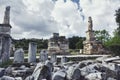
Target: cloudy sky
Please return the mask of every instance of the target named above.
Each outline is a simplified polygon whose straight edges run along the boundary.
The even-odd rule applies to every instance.
[[[117,27],[115,20],[115,15],[114,17],[115,12],[119,7],[120,9],[120,0],[0,0],[0,21],[2,24],[5,8],[6,6],[10,5],[11,7],[11,15],[10,13],[12,29],[11,33],[12,37],[16,39],[23,38],[47,38],[51,37],[52,33],[56,32],[58,33],[59,31],[60,35],[64,35],[68,37],[75,36],[85,36],[85,32],[87,29],[87,21],[89,16],[91,16],[93,20],[94,30],[99,30],[105,29],[109,31],[112,35],[112,33]]]

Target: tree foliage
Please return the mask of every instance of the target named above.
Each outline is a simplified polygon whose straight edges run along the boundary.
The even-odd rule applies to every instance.
[[[117,25],[118,23],[118,28],[116,30],[115,28],[114,35],[111,39],[112,40],[107,41],[106,44],[106,45],[109,49],[110,50],[112,51],[114,55],[120,55],[120,8],[117,10],[116,11],[115,16],[117,17],[115,18],[116,20]]]
[[[116,37],[120,37],[120,8],[117,10],[116,11],[115,16],[117,17],[115,19],[118,26],[118,27],[114,32],[114,36]]]
[[[29,42],[33,42],[37,43],[37,48],[40,49],[47,49],[48,45],[48,40],[46,38],[45,40],[41,39],[23,39],[15,40],[14,38],[13,43],[14,44],[16,48],[18,48],[22,47],[24,50],[28,50]]]
[[[106,41],[110,40],[110,36],[108,32],[108,30],[107,32],[104,28],[103,30],[97,30],[95,31],[95,35],[96,39],[102,42],[103,43],[108,42]]]
[[[118,25],[120,29],[120,7],[117,11],[116,9],[116,15],[115,13],[116,19],[115,17],[116,21],[116,22]]]
[[[83,47],[83,42],[85,39],[85,37],[82,37],[74,36],[70,38],[69,39],[69,48],[72,49],[82,49]]]
[[[37,43],[37,48],[40,49],[47,49],[48,47],[48,39],[27,39],[23,38],[25,39],[21,39],[17,40],[15,39],[13,40],[13,44],[14,44],[16,48],[23,48],[24,50],[28,50],[29,42],[33,42]],[[85,37],[82,37],[74,36],[70,38],[68,38],[69,42],[69,48],[72,49],[82,49],[83,47],[83,42],[85,39]]]

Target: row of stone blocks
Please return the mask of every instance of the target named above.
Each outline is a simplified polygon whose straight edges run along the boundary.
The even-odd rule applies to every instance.
[[[36,56],[37,48],[37,44],[33,42],[30,42],[29,44],[28,57],[28,63],[35,63],[36,61]],[[21,47],[20,49],[16,50],[14,54],[14,63],[24,63],[24,51]],[[39,60],[41,62],[46,62],[44,61],[48,60],[48,52],[44,50],[41,50]],[[52,54],[51,57],[51,61],[52,63],[57,62],[57,56],[54,54]],[[63,63],[67,61],[67,59],[64,55],[61,59],[62,64]]]

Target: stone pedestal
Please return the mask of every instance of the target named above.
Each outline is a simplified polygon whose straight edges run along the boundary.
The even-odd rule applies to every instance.
[[[0,35],[0,58],[2,62],[5,62],[9,60],[10,55],[11,43],[11,39],[10,35],[9,35],[4,34]]]
[[[21,48],[17,50],[16,50],[14,54],[14,63],[23,63],[24,61],[24,52],[22,48]]]
[[[46,62],[44,61],[48,60],[48,52],[44,50],[43,49],[40,53],[40,60],[39,58],[40,62]]]
[[[37,48],[37,44],[33,42],[30,42],[29,44],[29,48],[28,52],[29,50],[28,55],[28,62],[30,63],[34,62],[32,63],[36,62],[36,56]]]
[[[83,42],[84,47],[83,52],[85,54],[99,54],[101,49],[102,49],[102,43],[100,41],[96,41],[96,39],[94,35],[93,25],[92,20],[92,19],[90,16],[88,19],[88,30],[86,32],[86,41]]]
[[[57,62],[57,58],[56,54],[52,54],[51,57],[51,62],[53,63]]]
[[[61,60],[61,64],[63,64],[67,62],[67,57],[63,56],[62,56]]]

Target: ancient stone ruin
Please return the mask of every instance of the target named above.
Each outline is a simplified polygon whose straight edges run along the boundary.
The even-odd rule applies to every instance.
[[[98,54],[102,52],[103,51],[103,47],[102,42],[101,42],[97,40],[96,39],[94,34],[93,25],[92,19],[90,16],[88,19],[88,30],[86,32],[86,41],[83,42],[84,47],[83,52],[85,54]]]
[[[4,62],[9,60],[10,55],[11,43],[12,39],[10,34],[11,30],[12,26],[11,28],[10,21],[10,6],[7,6],[5,11],[3,23],[1,24],[0,25],[0,62]]]
[[[12,64],[4,68],[2,67],[0,67],[0,80],[120,80],[120,56],[112,57],[110,55],[55,55],[58,53],[66,53],[69,48],[68,45],[69,42],[68,41],[64,36],[59,36],[59,34],[55,32],[53,38],[50,39],[48,45],[48,51],[46,50],[41,50],[39,56],[36,56],[37,50],[37,44],[33,42],[30,42],[29,45],[28,53],[28,57],[24,56],[24,50],[21,48],[17,49],[14,54],[14,57],[10,57],[13,62]],[[5,15],[3,24],[0,24],[0,61],[3,62],[9,60],[10,53],[11,41],[10,31],[11,27],[9,23],[9,20],[10,6],[6,7]],[[92,54],[97,53],[99,54],[100,49],[102,49],[102,45],[98,40],[97,42],[94,36],[94,32],[92,28],[92,20],[90,16],[89,19],[88,23],[89,23],[88,27],[88,31],[86,32],[87,36],[86,40],[84,43],[84,53],[87,54]],[[39,57],[39,61],[36,61],[37,57]],[[52,54],[49,57],[48,52]],[[27,61],[24,60],[27,59]]]
[[[28,61],[29,63],[33,63],[36,62],[36,58],[37,48],[37,44],[34,42],[30,42],[29,44],[29,48],[28,52],[29,50],[28,55]]]
[[[48,52],[51,54],[64,54],[68,53],[69,47],[69,43],[67,39],[66,40],[65,36],[59,36],[59,33],[53,33],[53,37],[49,39],[48,46]]]
[[[44,62],[47,60],[48,60],[48,52],[45,50],[41,50],[40,55],[39,61]]]
[[[15,51],[14,56],[14,63],[24,63],[24,52],[22,48],[19,48],[19,49]]]

